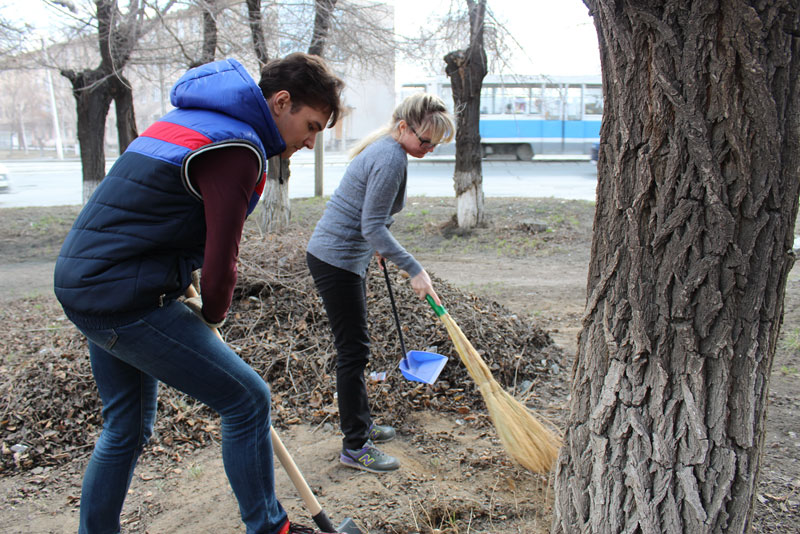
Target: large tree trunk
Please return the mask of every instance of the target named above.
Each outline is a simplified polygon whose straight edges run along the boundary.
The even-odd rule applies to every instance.
[[[764,431],[769,375],[782,318],[785,283],[794,261],[791,251],[800,184],[800,12],[796,0],[635,2],[619,0],[585,0],[595,19],[600,44],[605,100],[598,173],[598,194],[584,323],[579,338],[565,442],[557,467],[553,532],[638,532],[647,533],[746,532],[750,527]]]
[[[460,110],[456,115],[456,157],[454,179],[457,203],[457,219],[459,228],[472,228],[484,222],[484,198],[482,186],[482,171],[479,126],[480,106],[480,94],[483,80],[487,72],[487,60],[485,52],[483,35],[486,0],[467,0],[471,31],[470,45],[467,49],[451,52],[445,56],[446,72],[451,81],[455,109]]]
[[[248,22],[251,32],[253,48],[260,66],[264,66],[269,61],[269,57],[267,49],[262,16],[261,11],[261,0],[246,0],[246,4],[248,9]]]
[[[126,78],[121,75],[117,75],[109,79],[111,95],[114,101],[116,114],[119,151],[120,155],[138,135],[138,131],[136,125],[132,90],[130,84]]]
[[[83,178],[83,197],[85,203],[105,175],[105,154],[104,150],[105,124],[111,101],[116,99],[116,109],[118,116],[118,138],[121,153],[137,135],[133,107],[133,99],[130,85],[121,73],[127,63],[140,35],[141,21],[144,12],[136,2],[130,3],[128,14],[120,15],[116,0],[95,0],[98,32],[97,41],[101,61],[97,68],[78,71],[62,69],[61,74],[71,82],[76,103],[78,122],[78,137],[81,155]]]
[[[82,166],[83,192],[83,201],[86,202],[97,187],[105,174],[105,158],[104,145],[106,120],[112,99],[104,74],[96,70],[88,70],[80,72],[66,71],[60,73],[71,81],[77,109],[77,134],[80,147],[80,154]]]
[[[218,1],[216,0],[206,0],[200,4],[203,12],[203,39],[202,54],[200,60],[202,64],[214,62],[218,39],[218,31],[216,19],[220,11]]]
[[[264,190],[262,194],[262,209],[259,215],[258,224],[262,232],[275,233],[287,227],[289,223],[291,214],[288,188],[289,160],[283,159],[278,156],[273,156],[269,161],[267,176]],[[286,177],[282,174],[286,172]]]
[[[337,0],[315,0],[315,14],[313,30],[311,42],[308,49],[307,53],[323,57],[331,25],[332,14],[336,4]]]

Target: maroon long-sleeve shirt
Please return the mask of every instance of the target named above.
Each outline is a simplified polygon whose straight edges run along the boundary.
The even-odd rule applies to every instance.
[[[224,319],[230,306],[237,277],[237,265],[240,241],[250,199],[259,177],[258,159],[252,150],[242,147],[226,147],[208,151],[197,156],[190,165],[188,174],[192,182],[202,195],[207,229],[201,284],[201,294],[203,302],[203,314],[208,322],[217,323]]]

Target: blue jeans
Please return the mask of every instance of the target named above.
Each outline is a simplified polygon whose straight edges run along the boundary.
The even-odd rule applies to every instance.
[[[92,369],[103,405],[103,430],[96,444],[83,479],[80,508],[80,533],[118,533],[120,529],[120,514],[138,457],[151,435],[155,418],[158,382],[163,382],[205,403],[221,415],[222,452],[225,471],[238,502],[247,533],[276,534],[286,520],[286,513],[275,496],[273,454],[270,436],[270,390],[258,374],[224,343],[184,304],[173,300],[135,322],[118,328],[101,330],[80,329],[88,338]]]

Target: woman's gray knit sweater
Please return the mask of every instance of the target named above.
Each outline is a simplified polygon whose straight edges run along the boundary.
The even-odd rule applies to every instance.
[[[308,252],[319,259],[336,267],[364,276],[372,255],[376,251],[408,273],[412,277],[422,271],[422,267],[411,254],[406,251],[388,230],[393,221],[391,216],[403,210],[406,198],[407,154],[396,140],[387,135],[373,142],[351,161],[340,184],[328,202],[322,217],[317,224],[307,247]]]

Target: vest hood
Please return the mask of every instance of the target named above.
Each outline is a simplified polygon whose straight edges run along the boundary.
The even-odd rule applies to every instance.
[[[244,122],[253,128],[266,146],[281,147],[277,154],[285,150],[285,144],[275,125],[267,103],[260,88],[242,65],[236,59],[228,58],[203,65],[189,70],[173,86],[170,96],[172,105],[178,108],[196,108],[220,112]]]

